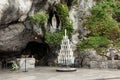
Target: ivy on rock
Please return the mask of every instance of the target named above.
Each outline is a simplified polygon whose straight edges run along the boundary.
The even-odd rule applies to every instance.
[[[96,49],[100,50],[100,48],[103,49],[103,48],[107,48],[108,46],[111,42],[110,40],[103,36],[91,36],[89,37],[85,40],[79,43],[78,46],[81,50],[88,49],[95,49],[98,50]]]
[[[30,21],[33,23],[37,23],[41,25],[46,23],[48,19],[48,15],[46,13],[42,12],[37,12],[34,16],[30,17]]]
[[[49,17],[48,14],[47,14],[43,12],[38,12],[34,14],[35,15],[30,17],[30,22],[34,24],[39,28],[41,28],[43,32],[43,37],[45,34],[46,30],[45,29],[45,25],[44,25],[48,20]]]

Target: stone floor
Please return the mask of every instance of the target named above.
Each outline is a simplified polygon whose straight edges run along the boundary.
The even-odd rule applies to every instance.
[[[92,69],[80,69],[79,67],[79,70],[78,68],[76,72],[56,72],[56,69],[58,68],[54,67],[37,67],[39,68],[32,69],[27,72],[19,71],[14,71],[4,70],[0,70],[0,80],[120,80],[120,70],[108,70]]]

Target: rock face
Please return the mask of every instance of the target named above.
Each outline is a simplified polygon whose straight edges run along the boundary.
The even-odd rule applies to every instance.
[[[25,35],[24,31],[25,30],[25,26],[21,23],[17,23],[19,24],[13,24],[8,26],[7,28],[3,29],[0,30],[0,49],[4,51],[8,50],[9,51],[14,50],[12,51],[16,50],[15,51],[20,49],[21,45],[23,45],[24,44],[25,46],[24,42],[25,44],[25,39],[21,39],[23,38],[21,37]],[[24,37],[30,38],[29,37],[29,35],[28,37],[29,33],[27,36]]]
[[[49,7],[51,7],[55,2],[56,4],[59,3],[61,1],[67,1],[65,0],[0,0],[0,53],[5,52],[17,51],[21,51],[27,44],[28,42],[33,41],[33,37],[36,36],[32,33],[40,33],[41,36],[42,34],[42,33],[41,29],[36,27],[36,26],[31,25],[29,21],[28,22],[28,17],[34,15],[35,12],[41,11],[45,12],[48,11]],[[90,15],[89,8],[93,6],[95,4],[93,0],[85,0],[87,1],[81,0],[77,0],[77,4],[75,3],[71,6],[69,14],[70,16],[70,18],[73,22],[74,30],[73,35],[71,39],[73,44],[74,49],[76,48],[76,44],[78,43],[81,38],[77,37],[84,33],[85,31],[83,29],[82,22],[84,18],[88,15]]]
[[[67,0],[0,0],[0,54],[2,53],[15,52],[19,52],[23,49],[24,49],[27,44],[32,41],[35,41],[34,37],[36,36],[36,32],[37,33],[40,35],[44,34],[43,33],[42,29],[37,27],[36,25],[31,25],[31,24],[28,19],[28,17],[32,16],[35,13],[39,11],[45,12],[49,11],[50,7],[55,3],[64,2],[70,3],[70,5],[72,5],[69,10],[69,16],[70,18],[73,22],[73,28],[74,30],[71,39],[73,46],[72,45],[73,50],[76,50],[76,47],[77,43],[81,40],[83,40],[87,37],[85,37],[89,32],[89,30],[85,30],[87,29],[83,27],[83,21],[86,20],[87,16],[91,15],[89,9],[96,4],[95,0],[75,0],[76,2],[72,1],[74,2],[72,3]],[[82,53],[81,54],[78,50],[76,53],[80,55],[77,55],[76,60],[76,61],[78,65],[78,62],[81,67],[98,68],[119,68],[120,70],[120,64],[119,58],[120,60],[120,55],[116,54],[114,56],[115,59],[119,59],[115,61],[109,60],[106,61],[106,58],[99,55],[93,50],[89,50]],[[55,18],[51,20],[53,20],[53,23],[56,27],[56,22],[55,24],[56,19]],[[54,61],[52,59],[47,57],[48,61],[50,62]],[[57,55],[53,55],[51,56],[56,58]],[[110,54],[106,55],[109,57],[112,55]],[[54,32],[53,28],[50,32]],[[40,41],[41,38],[40,37],[38,41]],[[47,28],[47,26],[44,27]],[[46,61],[46,60],[47,59],[43,60]],[[42,51],[37,51],[40,52]],[[46,51],[45,49],[44,51]],[[118,53],[117,51],[116,53]]]
[[[28,42],[33,40],[32,36],[33,37],[34,36],[33,32],[35,32],[32,28],[31,24],[27,21],[27,17],[33,15],[35,12],[40,11],[40,10],[45,12],[48,8],[51,3],[52,5],[54,1],[59,2],[59,0],[51,0],[53,1],[47,0],[42,1],[44,0],[0,0],[0,52],[3,51],[7,52],[14,51],[19,51],[25,47]]]
[[[88,50],[81,52],[83,51],[79,52],[78,50],[78,54],[75,60],[75,66],[78,67],[90,68],[95,69],[93,68],[102,69],[120,69],[120,60],[115,58],[114,56],[114,59],[107,59],[111,56],[107,56],[103,55],[105,56],[97,54],[97,52],[96,51],[91,49],[92,50]]]
[[[75,63],[78,64],[79,64],[80,67],[85,67],[89,68],[91,63],[91,61],[105,61],[105,58],[97,54],[98,53],[94,50],[87,50],[85,51],[76,51],[78,52],[77,55],[76,60],[80,63]],[[94,63],[93,62],[93,64],[94,64]]]
[[[0,1],[1,6],[0,4],[0,24],[4,24],[2,25],[7,24],[8,24],[14,21],[25,21],[25,20],[27,17],[27,15],[30,10],[32,6],[32,0],[24,0],[26,1],[22,0],[4,0]]]
[[[90,32],[84,28],[83,23],[83,22],[86,18],[87,17],[92,14],[90,13],[89,9],[95,5],[97,3],[93,0],[76,0],[76,2],[74,2],[70,10],[69,14],[70,18],[73,22],[73,27],[74,31],[72,35],[72,38],[71,38],[74,48],[73,50],[77,49],[76,48],[76,44],[81,40],[85,39],[85,36]]]
[[[22,0],[1,0],[0,3],[0,51],[20,51],[21,48],[25,46],[25,45],[30,39],[31,32],[29,31],[28,30],[24,24],[23,22],[25,21],[32,6],[33,1],[31,0],[24,0],[26,1]]]
[[[33,36],[36,36],[32,33],[35,32],[35,33],[39,32],[37,30],[41,31],[39,30],[42,30],[35,27],[33,29],[33,25],[30,24],[28,20],[28,17],[34,15],[35,12],[41,11],[46,12],[49,8],[51,6],[55,3],[58,3],[63,1],[67,1],[69,3],[67,0],[0,0],[0,52],[3,51],[9,51],[7,52],[14,51],[19,51],[25,47],[28,42],[33,41]],[[80,39],[85,37],[79,37],[80,36],[84,34],[85,36],[87,33],[86,29],[85,31],[82,25],[83,21],[86,17],[86,16],[90,15],[89,8],[91,8],[95,4],[94,0],[76,0],[77,2],[71,4],[70,13],[69,11],[70,18],[73,22],[74,27],[74,31],[71,39],[75,50],[76,45],[79,41]],[[38,33],[42,34],[42,31]],[[37,29],[34,29],[35,28]]]

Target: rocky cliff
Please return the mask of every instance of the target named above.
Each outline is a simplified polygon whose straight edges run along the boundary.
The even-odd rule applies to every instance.
[[[3,0],[1,1],[0,2],[0,51],[19,51],[23,48],[24,48],[27,43],[32,40],[33,36],[34,36],[32,31],[34,31],[30,28],[32,28],[30,24],[29,23],[28,21],[27,23],[27,18],[32,15],[37,11],[42,10],[44,11],[48,9],[49,5],[47,4],[53,4],[52,1],[42,0]]]
[[[1,0],[0,3],[0,52],[4,52],[19,51],[24,48],[29,41],[33,41],[36,34],[35,33],[34,35],[35,31],[30,23],[28,19],[30,16],[35,15],[33,14],[39,11],[45,12],[49,11],[50,8],[55,2],[56,4],[63,1],[67,3],[69,7],[69,5],[71,6],[69,13],[70,17],[70,18],[73,22],[74,27],[74,31],[71,39],[74,45],[76,45],[81,38],[78,37],[84,34],[85,36],[87,33],[84,29],[82,25],[83,19],[85,19],[86,16],[90,15],[89,8],[96,4],[95,3],[94,0],[76,0],[77,3],[74,3],[70,4],[70,2],[67,0]]]

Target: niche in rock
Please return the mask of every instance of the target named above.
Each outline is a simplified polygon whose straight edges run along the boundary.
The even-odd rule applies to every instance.
[[[56,10],[55,3],[49,7],[49,12],[48,10],[49,16],[48,23],[50,27],[50,31],[53,32],[57,31],[58,29],[59,31],[60,25],[60,18]]]
[[[33,57],[32,56],[36,59],[36,62],[37,60],[36,65],[48,65],[50,56],[51,56],[51,53],[49,45],[46,43],[42,43],[34,41],[32,41],[28,43],[25,48],[22,52],[23,55],[29,55],[29,57]]]
[[[61,3],[66,3],[68,7],[72,6],[72,4],[74,0],[61,0]]]

